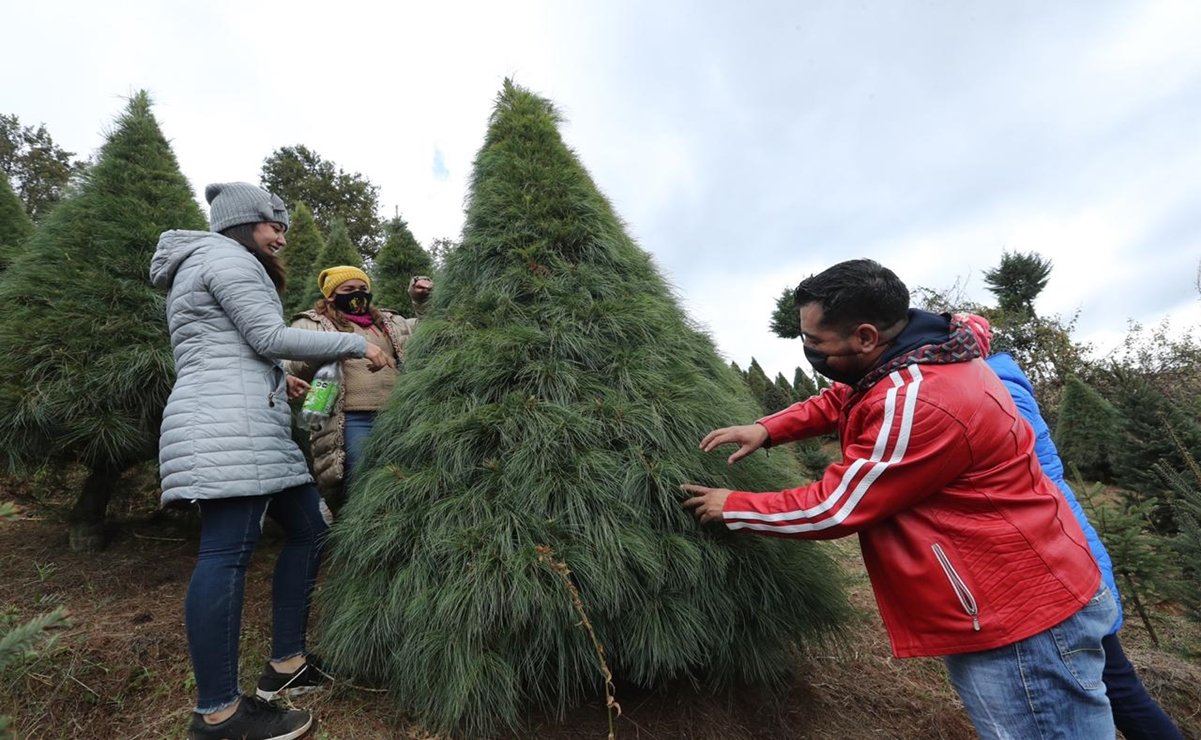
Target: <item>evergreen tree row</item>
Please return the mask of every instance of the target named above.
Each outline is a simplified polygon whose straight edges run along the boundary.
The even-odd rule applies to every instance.
[[[775,413],[819,393],[821,389],[828,386],[828,382],[819,375],[813,376],[798,366],[795,370],[793,382],[789,383],[782,373],[778,373],[775,381],[769,381],[765,372],[753,356],[748,370],[742,371],[736,363],[731,363],[731,368],[743,378],[754,399],[758,401],[760,416]],[[828,437],[802,440],[789,446],[809,479],[818,478],[833,459],[824,449],[824,443],[836,440]],[[791,291],[788,298],[791,302]]]
[[[322,296],[317,286],[317,275],[322,269],[338,265],[364,266],[363,259],[351,240],[349,232],[342,220],[334,219],[327,235],[321,232],[306,204],[302,202],[291,205],[292,223],[287,234],[288,248],[283,252],[288,282],[284,298],[285,314],[290,317],[313,306]],[[433,258],[415,239],[404,220],[398,216],[385,224],[385,240],[374,262],[366,267],[373,280],[374,303],[378,306],[394,310],[407,317],[413,317],[414,311],[407,290],[410,278],[417,275],[431,275],[434,270]]]

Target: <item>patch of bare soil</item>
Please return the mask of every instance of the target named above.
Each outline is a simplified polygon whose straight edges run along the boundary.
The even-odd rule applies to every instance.
[[[54,642],[0,683],[0,713],[12,716],[20,738],[156,738],[184,736],[194,692],[183,624],[183,599],[197,551],[198,524],[192,515],[174,513],[127,519],[114,527],[112,544],[103,553],[70,554],[62,521],[31,506],[15,519],[0,522],[0,617],[9,625],[63,605],[71,612],[72,626],[57,633]],[[974,737],[969,724],[937,660],[892,660],[853,542],[830,543],[847,569],[859,615],[844,644],[822,647],[798,659],[795,682],[782,693],[746,690],[717,696],[681,688],[652,694],[617,685],[617,698],[625,712],[615,721],[616,738],[944,738],[951,740]],[[343,684],[303,702],[322,722],[310,738],[433,738],[389,704],[387,695]],[[1151,647],[1135,624],[1123,633],[1132,658],[1151,688],[1190,736],[1201,737],[1201,668],[1173,651]],[[280,538],[268,531],[248,574],[243,633],[241,674],[244,688],[254,685],[270,640],[270,576]],[[608,725],[603,698],[573,710],[564,719],[531,717],[518,738],[606,738]],[[1195,632],[1174,649],[1197,644]]]

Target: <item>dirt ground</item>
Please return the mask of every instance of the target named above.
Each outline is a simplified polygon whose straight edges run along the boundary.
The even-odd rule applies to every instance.
[[[69,610],[73,626],[57,632],[52,645],[11,673],[0,686],[0,715],[11,716],[19,738],[162,738],[184,736],[194,690],[184,637],[182,603],[197,549],[197,521],[188,513],[127,516],[112,528],[112,545],[99,554],[75,554],[68,551],[65,529],[57,514],[17,496],[18,517],[0,522],[0,624],[10,625],[63,605]],[[953,740],[975,736],[937,661],[891,659],[853,541],[829,543],[848,570],[859,615],[848,642],[799,657],[795,682],[782,694],[748,691],[727,695],[698,694],[685,689],[649,694],[618,685],[616,698],[625,711],[614,723],[616,738],[941,738]],[[1197,660],[1198,631],[1178,618],[1167,617],[1156,627],[1165,645],[1154,649],[1139,625],[1130,623],[1122,634],[1130,655],[1148,685],[1190,737],[1201,737],[1201,661]],[[342,684],[302,704],[319,716],[320,726],[308,738],[433,738],[391,705],[386,694]],[[269,579],[280,538],[269,531],[252,563],[248,579],[241,668],[244,687],[253,685],[265,657],[270,634]],[[579,707],[562,719],[530,717],[517,738],[606,738],[609,728],[603,700]],[[0,501],[15,499],[1,490]]]

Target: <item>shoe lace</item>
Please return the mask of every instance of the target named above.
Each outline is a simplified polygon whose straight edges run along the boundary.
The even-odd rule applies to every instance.
[[[278,707],[269,702],[254,695],[248,695],[243,697],[242,701],[246,704],[248,715],[253,716],[258,716],[266,720],[275,719],[284,714],[287,710]]]

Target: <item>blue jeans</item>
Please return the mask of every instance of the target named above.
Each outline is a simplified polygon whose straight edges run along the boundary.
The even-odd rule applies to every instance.
[[[238,653],[246,568],[260,536],[265,516],[270,516],[284,528],[286,539],[276,564],[272,586],[273,616],[272,660],[281,661],[303,653],[311,592],[318,572],[322,542],[328,528],[319,511],[320,496],[314,484],[305,484],[270,495],[198,501],[202,521],[199,554],[186,596],[185,617],[190,652],[199,696],[196,711],[206,715],[233,704],[238,698]]]
[[[1128,740],[1182,740],[1182,734],[1164,711],[1147,692],[1137,675],[1133,666],[1126,657],[1116,634],[1110,634],[1103,639],[1106,661],[1103,676],[1115,723]]]
[[[377,412],[371,411],[345,411],[344,442],[345,456],[343,482],[345,492],[351,482],[353,472],[357,471],[362,461],[365,445],[374,423]]]
[[[1063,622],[1029,638],[992,650],[943,657],[951,679],[980,738],[1002,740],[1047,740],[1051,738],[1094,740],[1115,737],[1115,728],[1102,677],[1105,661],[1102,639],[1116,620],[1116,605],[1107,587],[1102,586],[1088,604]]]

